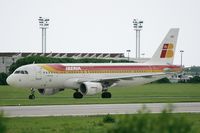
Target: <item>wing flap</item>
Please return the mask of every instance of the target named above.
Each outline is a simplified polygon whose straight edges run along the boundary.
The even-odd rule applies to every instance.
[[[149,74],[135,75],[124,76],[114,77],[108,77],[94,80],[95,83],[95,81],[98,82],[98,81],[101,82],[99,81],[113,80],[133,80],[135,78],[142,78],[140,77],[145,78],[149,78],[153,76],[163,75],[167,75],[164,73],[159,73],[155,74]]]
[[[135,75],[121,76],[106,77],[97,78],[99,79],[89,78],[82,78],[78,80],[79,83],[88,82],[98,82],[109,81],[116,82],[120,80],[133,80],[135,78],[142,78],[140,77],[145,78],[151,78],[153,76],[166,75],[166,73],[153,73],[151,74],[143,74]]]

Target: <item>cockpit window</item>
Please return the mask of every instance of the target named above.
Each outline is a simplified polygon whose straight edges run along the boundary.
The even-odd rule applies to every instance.
[[[26,74],[28,74],[28,72],[26,71],[23,72]]]
[[[19,74],[21,72],[19,71],[15,71],[15,74]]]
[[[29,73],[25,70],[26,71],[22,70],[20,71],[15,71],[14,74],[27,74]]]

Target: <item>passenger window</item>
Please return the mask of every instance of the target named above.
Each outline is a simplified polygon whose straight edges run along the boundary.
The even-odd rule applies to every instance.
[[[24,71],[19,72],[22,74],[24,74]]]

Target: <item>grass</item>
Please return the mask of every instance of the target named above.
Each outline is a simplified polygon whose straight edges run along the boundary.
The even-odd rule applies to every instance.
[[[13,131],[16,133],[52,133],[50,132],[57,133],[91,133],[89,132],[94,133],[92,132],[100,133],[105,132],[106,128],[110,126],[108,125],[110,124],[104,125],[102,121],[102,117],[98,116],[94,116],[96,117],[40,117],[36,118],[32,117],[22,118],[7,118],[6,124],[8,129],[7,133],[13,133]]]
[[[14,133],[12,132],[19,133],[52,133],[50,132],[57,133],[105,133],[107,129],[112,127],[113,125],[114,127],[114,123],[104,123],[103,120],[104,116],[90,116],[88,117],[37,117],[39,118],[35,117],[13,118],[6,118],[7,133]],[[189,121],[193,123],[192,129],[193,128],[197,129],[197,132],[200,132],[200,114],[172,114],[178,116],[183,116]],[[125,116],[123,115],[113,115],[114,119],[118,120],[121,118]],[[152,114],[152,116],[156,116],[158,114]]]
[[[50,96],[43,96],[36,92],[36,99],[32,100],[26,99],[31,91],[27,89],[14,88],[9,86],[0,86],[0,105],[28,105],[61,104],[81,104],[104,103],[134,103],[157,102],[168,102],[166,103],[175,102],[200,102],[200,84],[149,84],[136,87],[116,88],[111,88],[109,89],[113,97],[110,99],[102,99],[100,94],[93,96],[87,96],[82,99],[73,99],[72,96],[74,91],[70,90],[66,90],[57,94]],[[67,132],[72,133],[99,133],[106,132],[107,129],[112,127],[115,123],[104,123],[103,120],[104,116],[92,116],[78,117],[63,116],[59,117],[34,117],[12,118],[5,118],[6,120],[5,122],[7,126],[7,133],[44,133],[54,132],[55,133],[63,133]],[[190,114],[174,114],[180,116],[185,116],[189,121],[193,122],[193,128],[197,129],[197,132],[200,132],[200,114]],[[116,115],[112,116],[117,120],[116,121],[125,115]],[[151,115],[156,115],[155,113]]]
[[[30,100],[29,101],[28,96],[30,93],[30,89],[26,89],[16,88],[8,86],[0,86],[0,106],[11,105],[45,105],[50,104],[48,105],[59,104],[83,104],[106,103],[140,103],[163,102],[167,103],[178,102],[200,102],[200,84],[149,84],[140,86],[135,87],[117,88],[110,88],[109,90],[112,94],[112,98],[110,99],[103,99],[101,98],[101,94],[99,94],[92,96],[87,96],[82,99],[73,99],[72,96],[74,92],[73,90],[67,90],[67,89],[63,92],[61,92],[51,96],[44,96],[40,95],[37,91],[36,95],[36,99],[34,100]]]

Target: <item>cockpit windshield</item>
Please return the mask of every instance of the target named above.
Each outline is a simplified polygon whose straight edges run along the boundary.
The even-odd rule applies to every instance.
[[[28,71],[24,70],[18,70],[13,73],[15,74],[28,74]]]

